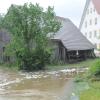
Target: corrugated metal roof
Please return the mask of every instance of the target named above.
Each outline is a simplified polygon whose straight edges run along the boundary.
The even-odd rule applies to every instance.
[[[58,40],[62,42],[66,49],[71,50],[85,50],[94,49],[95,48],[94,46],[90,41],[89,43],[89,39],[88,41],[84,35],[83,37],[83,35],[80,31],[69,19],[67,19],[63,18],[65,19],[61,18],[59,19],[62,20],[62,28],[55,34],[53,39],[56,40]]]

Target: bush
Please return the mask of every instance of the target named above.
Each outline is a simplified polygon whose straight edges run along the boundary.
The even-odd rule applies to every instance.
[[[19,69],[22,70],[30,71],[37,70],[41,70],[45,68],[45,64],[48,63],[51,55],[49,51],[47,50],[40,49],[42,50],[38,49],[40,50],[33,50],[32,52],[22,51],[18,51],[16,54],[18,62]]]
[[[90,68],[90,72],[91,74],[90,75],[95,77],[100,76],[100,60],[96,60]]]

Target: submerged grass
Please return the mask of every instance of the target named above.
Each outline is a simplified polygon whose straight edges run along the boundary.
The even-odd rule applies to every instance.
[[[80,96],[80,100],[100,100],[100,81],[94,81],[96,82],[91,82],[90,84],[90,88],[89,89],[82,92],[81,92]]]

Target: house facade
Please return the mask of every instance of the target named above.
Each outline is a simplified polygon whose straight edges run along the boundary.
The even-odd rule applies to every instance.
[[[95,50],[97,54],[99,52],[97,52],[100,48],[100,0],[86,0],[86,2],[85,6],[81,20],[80,25],[79,27],[84,36],[92,43],[96,46],[96,50]]]

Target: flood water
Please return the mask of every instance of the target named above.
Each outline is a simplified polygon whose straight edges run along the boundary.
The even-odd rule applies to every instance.
[[[6,70],[0,70],[0,100],[70,100],[72,99],[70,99],[73,94],[74,84],[73,79],[75,75],[75,73],[69,73],[64,70],[58,71],[49,71],[33,72],[28,73],[26,72],[14,72]],[[78,99],[74,99],[72,100],[77,100]]]

